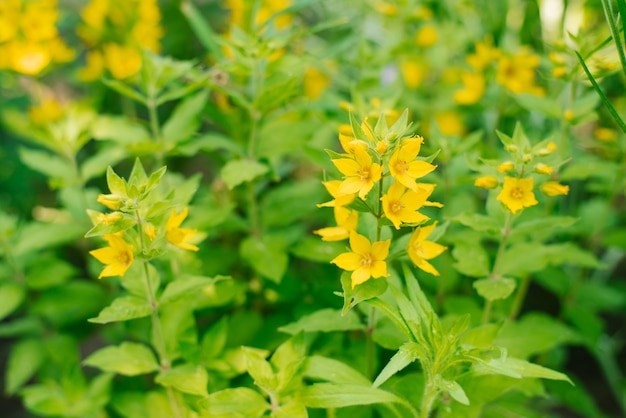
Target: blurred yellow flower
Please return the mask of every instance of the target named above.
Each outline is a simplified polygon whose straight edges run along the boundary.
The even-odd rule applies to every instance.
[[[534,171],[539,174],[542,174],[549,175],[553,172],[553,168],[543,163],[537,163],[534,168]]]
[[[502,162],[499,166],[498,164],[498,172],[503,173],[513,171],[515,168],[515,166],[513,162],[511,161],[507,161],[503,163]]]
[[[429,217],[417,211],[424,206],[429,196],[435,188],[435,184],[419,184],[416,192],[408,189],[399,182],[394,182],[389,188],[387,193],[381,199],[385,215],[393,224],[396,229],[400,229],[402,223],[416,224],[428,221]]]
[[[475,47],[475,54],[470,54],[466,57],[466,61],[475,71],[480,72],[489,66],[500,57],[500,52],[498,48],[494,47],[491,38],[486,38],[485,41],[476,42]]]
[[[475,186],[487,189],[492,189],[498,186],[499,182],[497,178],[494,176],[484,176],[477,178],[474,183]]]
[[[617,140],[617,134],[615,130],[610,128],[603,127],[599,127],[594,130],[594,136],[597,140],[605,142],[613,142]]]
[[[506,55],[500,56],[497,66],[496,82],[504,87],[513,93],[526,93],[538,96],[545,96],[545,91],[540,87],[535,84],[536,74],[536,70],[540,63],[539,56],[530,52],[529,50],[525,49],[512,56]]]
[[[29,117],[33,123],[40,125],[50,122],[54,122],[60,120],[63,115],[63,107],[53,98],[46,98],[37,105],[29,108],[28,113]]]
[[[142,57],[136,48],[112,43],[103,45],[104,62],[106,67],[116,79],[124,79],[132,76],[138,73],[141,68],[142,62]]]
[[[422,270],[435,276],[439,276],[439,272],[427,261],[436,257],[445,251],[448,247],[426,240],[426,239],[432,232],[438,223],[436,222],[431,225],[424,227],[417,227],[410,237],[407,249],[408,256],[416,266]]]
[[[188,214],[188,208],[185,208],[179,215],[174,208],[166,223],[165,230],[165,236],[167,241],[180,248],[194,251],[198,251],[200,249],[195,245],[188,243],[198,231],[195,229],[180,228],[180,226]]]
[[[129,244],[121,237],[117,235],[111,235],[109,234],[102,237],[108,242],[109,246],[88,252],[99,261],[106,265],[98,277],[99,279],[103,277],[119,276],[123,277],[128,268],[131,266],[134,260],[133,247]]]
[[[454,99],[455,103],[463,105],[468,105],[476,103],[482,98],[485,92],[485,79],[483,75],[479,73],[475,73],[467,71],[461,72],[461,79],[463,84],[463,88],[454,92]]]
[[[560,184],[560,183],[554,181],[550,181],[543,184],[540,188],[543,194],[547,196],[552,197],[562,195],[567,195],[569,192],[569,186]]]
[[[516,214],[526,207],[534,206],[538,203],[533,192],[533,178],[515,178],[506,176],[502,189],[496,200],[500,201],[514,214]]]
[[[380,241],[372,243],[365,237],[353,231],[350,234],[350,242],[351,252],[342,253],[330,262],[334,264],[346,271],[352,271],[351,280],[353,288],[371,278],[388,277],[387,266],[385,260],[389,253],[390,240]]]
[[[434,117],[440,132],[447,136],[459,136],[463,134],[465,130],[461,116],[458,111],[452,110],[447,110],[436,113]]]
[[[419,47],[424,48],[428,48],[436,44],[438,40],[438,34],[437,30],[434,25],[428,24],[419,28],[415,36],[415,42]]]
[[[315,68],[309,67],[305,70],[303,83],[304,87],[304,93],[307,98],[314,100],[320,97],[323,92],[328,86],[331,82],[330,77],[323,72]]]
[[[409,89],[415,89],[421,85],[427,74],[427,72],[422,63],[421,63],[415,58],[407,58],[401,62],[400,66],[400,70],[404,81],[406,85]]]

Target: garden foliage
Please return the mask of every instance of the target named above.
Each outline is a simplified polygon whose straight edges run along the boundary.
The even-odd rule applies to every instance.
[[[626,70],[625,1],[595,1],[249,0],[199,1],[115,0],[0,0],[0,339],[7,416],[104,418],[299,417],[619,417],[626,413],[624,317],[626,306],[626,132],[623,92]]]

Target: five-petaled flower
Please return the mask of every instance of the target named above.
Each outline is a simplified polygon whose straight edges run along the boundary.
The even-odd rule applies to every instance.
[[[381,177],[382,173],[382,165],[374,163],[365,146],[356,146],[353,151],[353,158],[345,158],[333,159],[332,161],[342,174],[346,176],[339,187],[338,194],[352,194],[357,193],[361,199],[365,199],[367,194]]]
[[[439,277],[439,272],[427,261],[438,256],[447,249],[447,247],[430,241],[426,241],[426,239],[432,232],[438,223],[436,222],[426,227],[418,227],[411,235],[407,249],[407,253],[412,261],[417,267],[426,272]]]
[[[416,179],[423,177],[435,169],[436,166],[421,160],[415,160],[420,151],[423,140],[421,136],[404,139],[401,144],[397,148],[391,157],[389,163],[389,169],[391,174],[395,179],[406,187],[416,192],[417,188]]]
[[[350,242],[351,252],[342,253],[330,262],[347,271],[352,271],[351,278],[352,288],[370,279],[370,277],[376,278],[388,276],[387,267],[385,260],[389,253],[390,240],[380,241],[372,243],[365,237],[353,231],[350,234]]]
[[[178,215],[175,209],[172,212],[166,223],[165,231],[166,230],[165,237],[170,243],[178,247],[189,250],[198,251],[199,249],[196,245],[190,244],[188,241],[197,233],[196,229],[179,228],[183,221],[188,216],[188,208],[186,208]]]
[[[394,225],[395,229],[400,229],[401,223],[419,223],[427,221],[429,217],[416,211],[423,206],[441,206],[440,204],[426,201],[435,188],[434,184],[417,183],[417,191],[408,190],[405,186],[398,182],[394,182],[389,188],[387,194],[381,198],[385,215]]]
[[[100,274],[98,278],[114,276],[123,276],[134,260],[133,250],[133,246],[127,243],[121,236],[110,234],[106,234],[102,237],[108,242],[109,246],[91,251],[89,253],[97,259],[97,260],[106,265]]]
[[[533,192],[533,178],[516,178],[505,176],[504,184],[500,193],[496,199],[500,201],[514,214],[516,214],[526,207],[534,206],[538,203]]]

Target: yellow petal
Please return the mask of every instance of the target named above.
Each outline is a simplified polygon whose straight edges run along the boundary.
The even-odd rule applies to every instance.
[[[347,252],[339,255],[332,260],[331,263],[336,265],[342,269],[348,271],[353,271],[361,267],[361,256],[355,253],[351,252]]]

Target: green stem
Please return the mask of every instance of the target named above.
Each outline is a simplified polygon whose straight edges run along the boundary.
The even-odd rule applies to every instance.
[[[420,418],[428,418],[430,414],[435,401],[439,393],[438,389],[429,378],[424,388],[424,392],[421,405]]]
[[[149,118],[150,126],[152,137],[154,141],[159,147],[156,153],[156,167],[160,167],[163,166],[164,160],[164,156],[163,143],[159,120],[157,109],[156,97],[152,93],[147,101],[147,105],[149,113]]]
[[[530,283],[530,275],[526,275],[521,281],[518,287],[514,301],[509,314],[509,319],[512,320],[516,319],[519,314],[527,293]]]
[[[373,379],[374,375],[375,346],[373,339],[373,334],[375,327],[375,315],[376,311],[373,305],[370,305],[368,321],[368,325],[366,331],[366,352],[367,370],[367,374],[368,378]]]
[[[501,231],[502,237],[500,241],[493,267],[489,277],[492,280],[496,280],[500,278],[500,267],[507,242],[511,232],[511,226],[513,219],[513,214],[507,211],[504,226]],[[492,300],[487,300],[483,309],[482,322],[483,324],[487,324],[490,320],[492,305]]]

